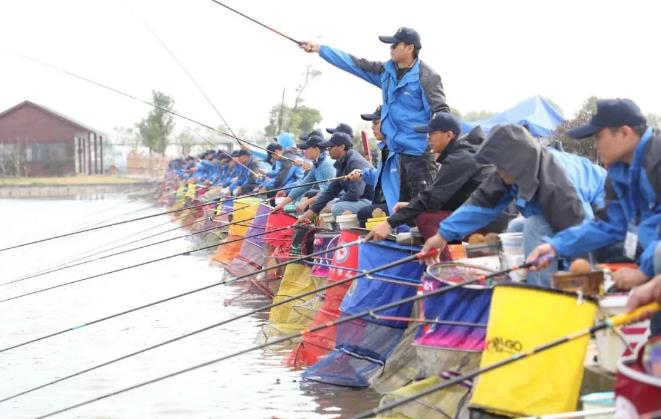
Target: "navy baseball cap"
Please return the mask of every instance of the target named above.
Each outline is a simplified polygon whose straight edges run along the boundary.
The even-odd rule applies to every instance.
[[[353,129],[349,125],[344,123],[340,123],[334,128],[327,128],[326,131],[331,134],[335,133],[336,132],[342,132],[347,134],[351,137],[353,137]]]
[[[353,145],[352,142],[352,137],[347,134],[347,133],[339,131],[334,132],[329,141],[320,144],[320,147],[328,148],[332,146],[343,145],[350,149]]]
[[[436,131],[452,131],[458,137],[461,133],[461,128],[460,121],[455,116],[450,113],[443,112],[439,112],[430,122],[428,125],[418,126],[414,127],[414,130],[419,133],[428,133]]]
[[[249,151],[245,149],[240,149],[242,150],[238,150],[237,155],[237,157],[244,156],[250,156],[250,152]]]
[[[582,126],[568,130],[566,134],[571,137],[577,139],[581,139],[590,137],[594,135],[603,128],[614,127],[618,127],[626,125],[631,126],[645,125],[647,121],[640,109],[632,100],[619,98],[615,99],[602,99],[597,101],[597,111],[588,123]]]
[[[380,120],[381,118],[381,111],[382,107],[380,104],[373,113],[363,114],[361,114],[361,118],[366,121],[371,121]]]
[[[420,37],[417,31],[413,29],[405,27],[400,27],[393,36],[379,36],[379,38],[382,42],[390,44],[395,44],[401,42],[408,44],[413,44],[417,49],[421,49],[421,44]]]
[[[320,129],[316,129],[306,134],[301,134],[299,137],[299,139],[303,141],[307,141],[309,137],[313,136],[311,135],[316,135],[323,138],[323,134],[321,130]]]
[[[325,139],[320,135],[316,135],[316,133],[312,133],[305,141],[304,143],[300,143],[296,145],[297,147],[298,148],[304,150],[311,147],[325,148],[321,146],[325,141]]]

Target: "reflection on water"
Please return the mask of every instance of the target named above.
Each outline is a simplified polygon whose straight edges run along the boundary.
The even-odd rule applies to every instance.
[[[256,351],[116,396],[65,413],[60,417],[125,418],[165,417],[170,418],[325,418],[346,416],[376,405],[379,397],[369,390],[361,391],[301,382],[299,372],[283,367],[281,363],[289,349],[279,347],[263,351]],[[157,343],[250,311],[269,302],[258,296],[250,295],[224,307],[223,302],[238,296],[245,290],[240,285],[214,288],[0,354],[0,399],[27,389]],[[208,266],[208,255],[194,253],[190,256],[181,256],[0,304],[0,347],[6,347],[185,291],[217,282],[222,279],[222,270]],[[0,404],[0,418],[33,417],[252,346],[268,313],[259,313]],[[144,209],[147,203],[117,199],[101,200],[0,200],[0,248],[74,230],[102,221],[106,223],[159,212],[159,208]],[[5,283],[82,256],[90,249],[122,243],[172,228],[164,215],[146,220],[0,253],[0,282]],[[191,249],[195,245],[191,240],[179,239],[174,241],[0,287],[0,299],[6,298]],[[128,247],[132,247],[182,235],[180,229]]]

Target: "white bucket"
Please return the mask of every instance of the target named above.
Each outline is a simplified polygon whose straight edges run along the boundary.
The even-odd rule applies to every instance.
[[[338,223],[340,231],[341,230],[359,227],[359,223],[358,218],[356,214],[348,214],[346,215],[340,215],[336,217],[336,222]]]
[[[649,334],[649,320],[622,327],[617,331],[610,329],[600,331],[595,333],[598,357],[598,364],[603,368],[611,372],[615,373],[617,369],[617,363],[620,357],[626,357],[631,356],[637,347],[645,342]],[[628,295],[613,295],[604,297],[599,303],[600,311],[603,315],[608,317],[625,312],[625,308]],[[622,339],[626,341],[629,348],[627,349]],[[616,334],[619,333],[621,337]]]
[[[523,233],[503,233],[498,235],[501,241],[502,249],[503,253],[513,255],[523,255]]]
[[[335,217],[331,214],[333,213],[321,213],[319,216],[319,225],[320,227],[325,229],[332,230],[334,229]]]

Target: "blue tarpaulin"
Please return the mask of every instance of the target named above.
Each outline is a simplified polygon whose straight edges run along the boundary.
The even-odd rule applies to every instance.
[[[521,102],[514,107],[485,120],[472,122],[462,122],[462,129],[465,134],[478,125],[479,125],[487,135],[494,126],[501,124],[512,124],[526,125],[533,136],[538,137],[548,137],[559,125],[565,121],[564,117],[546,100],[540,96],[535,96]]]

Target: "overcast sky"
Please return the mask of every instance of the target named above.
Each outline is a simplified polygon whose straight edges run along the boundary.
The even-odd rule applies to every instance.
[[[442,76],[449,105],[463,112],[480,109],[501,111],[532,95],[540,94],[558,103],[566,116],[571,116],[588,96],[630,97],[647,112],[661,113],[661,71],[658,62],[661,37],[658,24],[661,3],[654,1],[493,1],[408,1],[227,0],[227,4],[296,38],[324,43],[365,58],[386,61],[389,49],[376,36],[393,34],[399,26],[414,27],[421,35],[423,48],[420,56]],[[380,90],[327,64],[315,54],[305,54],[296,45],[206,0],[1,0],[0,5],[0,49],[25,54],[148,100],[153,88],[175,97],[177,111],[211,125],[220,125],[219,117],[142,21],[154,31],[189,70],[233,129],[261,130],[266,125],[270,108],[279,102],[284,87],[289,105],[309,63],[323,75],[312,82],[304,94],[305,103],[320,110],[324,118],[321,126],[333,126],[341,121],[357,125],[360,113],[372,111],[380,100]],[[5,109],[26,99],[43,104],[109,134],[114,126],[131,126],[149,111],[149,107],[1,51],[0,108]],[[178,129],[191,124],[177,119]]]

